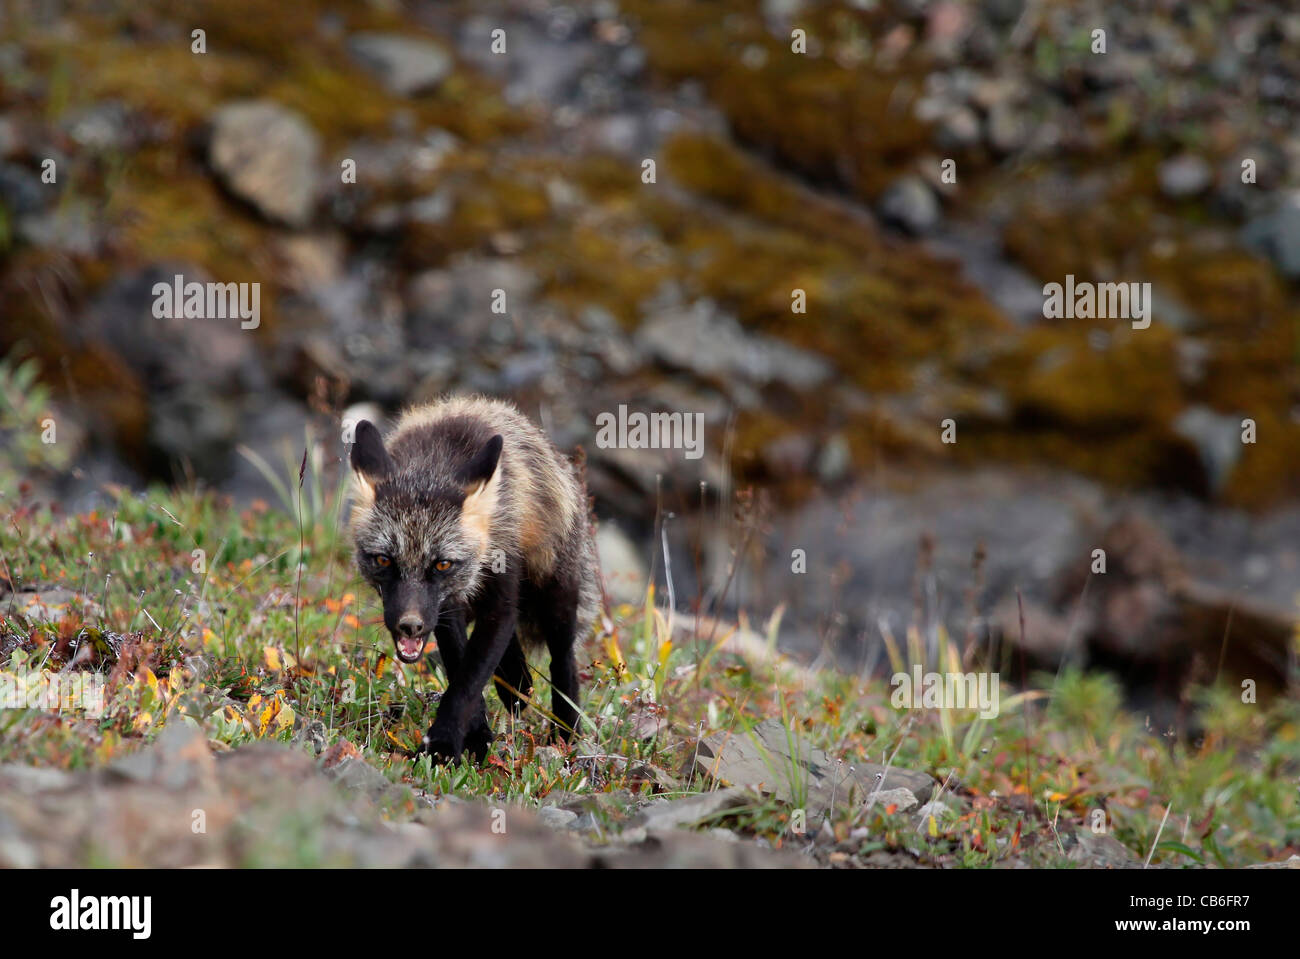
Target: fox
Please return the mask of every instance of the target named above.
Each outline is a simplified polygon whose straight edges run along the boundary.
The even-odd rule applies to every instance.
[[[435,639],[449,683],[419,751],[439,762],[457,763],[465,752],[482,764],[495,736],[487,717],[484,690],[491,679],[506,710],[517,716],[531,699],[532,681],[525,649],[549,651],[554,734],[566,740],[577,730],[579,683],[575,646],[591,630],[603,598],[584,476],[534,423],[509,402],[476,395],[444,398],[405,410],[386,439],[369,419],[356,422],[350,457],[354,486],[349,526],[358,573],[378,593],[398,660],[409,665],[420,660],[430,636]]]

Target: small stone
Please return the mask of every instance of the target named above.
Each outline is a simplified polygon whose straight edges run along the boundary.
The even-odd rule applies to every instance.
[[[819,452],[816,463],[817,476],[825,484],[836,484],[848,477],[852,468],[852,454],[847,440],[842,433],[833,434]]]
[[[602,573],[611,599],[616,603],[638,604],[644,602],[647,582],[646,566],[641,552],[626,534],[614,523],[606,521],[599,525],[596,535],[596,543]]]
[[[898,179],[886,189],[879,203],[879,212],[884,220],[901,228],[914,235],[920,235],[930,232],[938,225],[940,218],[939,203],[932,190],[920,177],[910,175]]]
[[[452,70],[452,59],[442,48],[431,42],[393,34],[373,33],[357,33],[349,39],[348,46],[354,57],[376,76],[390,91],[400,96],[413,96],[436,88]]]
[[[538,812],[538,819],[547,826],[554,829],[567,828],[579,818],[577,813],[554,806],[542,807]]]
[[[1282,195],[1275,210],[1249,222],[1243,230],[1242,239],[1245,244],[1269,257],[1283,274],[1289,279],[1300,279],[1300,191],[1291,191]]]
[[[1241,455],[1243,448],[1240,437],[1240,417],[1222,414],[1204,406],[1193,406],[1184,411],[1173,423],[1173,431],[1188,440],[1196,447],[1212,491],[1217,492],[1223,488]]]
[[[968,107],[962,105],[951,108],[939,118],[934,134],[936,145],[944,149],[960,149],[972,147],[978,144],[981,136],[981,127],[979,119],[975,112]]]
[[[916,797],[910,789],[903,787],[898,787],[868,794],[867,801],[876,806],[887,807],[894,804],[899,812],[904,812],[918,805]],[[925,809],[935,804],[927,803]]]
[[[1202,157],[1192,154],[1183,154],[1162,163],[1157,174],[1161,190],[1168,198],[1179,199],[1197,195],[1204,192],[1211,184],[1213,177],[1211,167]]]
[[[563,761],[563,754],[558,748],[551,746],[543,746],[536,749],[534,753],[534,760],[540,765],[547,768],[561,764]]]
[[[1027,141],[1027,126],[1018,113],[1011,107],[1005,104],[998,104],[990,110],[986,123],[987,138],[990,145],[999,152],[1009,154],[1021,148]]]
[[[1288,859],[1279,861],[1253,864],[1247,866],[1246,868],[1257,869],[1300,869],[1300,855],[1292,854]]]

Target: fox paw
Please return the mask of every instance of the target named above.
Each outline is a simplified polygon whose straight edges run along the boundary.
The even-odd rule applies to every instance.
[[[468,752],[478,763],[482,763],[488,755],[494,736],[493,732],[485,716],[480,716],[472,724],[466,733],[460,734],[453,729],[434,724],[423,739],[421,752],[430,754],[435,763],[457,763],[464,752]]]

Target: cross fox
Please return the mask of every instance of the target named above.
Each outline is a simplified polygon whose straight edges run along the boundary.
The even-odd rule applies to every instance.
[[[380,595],[385,623],[402,663],[418,662],[430,633],[436,639],[449,683],[422,747],[437,760],[456,762],[466,750],[482,763],[493,740],[482,693],[493,678],[502,703],[517,714],[533,688],[524,648],[545,645],[551,657],[552,709],[559,735],[567,739],[576,726],[579,687],[574,642],[589,632],[602,600],[585,486],[576,468],[558,452],[545,434],[509,403],[477,396],[446,399],[407,410],[385,441],[370,421],[358,422],[350,458],[356,484],[350,525],[358,570]]]

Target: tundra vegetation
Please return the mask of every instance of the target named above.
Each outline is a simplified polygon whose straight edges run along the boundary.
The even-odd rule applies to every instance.
[[[1284,697],[1249,705],[1230,687],[1198,690],[1200,728],[1194,739],[1176,738],[1120,708],[1120,689],[1102,674],[1035,675],[1019,689],[1004,680],[998,716],[982,719],[976,710],[895,709],[888,680],[806,669],[726,644],[733,628],[670,631],[666,609],[652,588],[642,606],[618,606],[581,647],[581,733],[569,745],[548,743],[543,708],[511,725],[491,693],[488,706],[499,735],[487,763],[440,767],[412,757],[445,679],[427,658],[410,667],[394,662],[376,603],[353,572],[339,521],[342,504],[313,465],[283,483],[288,503],[238,509],[212,492],[160,488],[117,492],[110,506],[80,516],[25,499],[10,485],[0,542],[0,664],[6,672],[92,670],[106,678],[104,714],[24,708],[0,710],[0,761],[69,770],[96,768],[147,747],[168,724],[195,724],[217,752],[269,739],[312,753],[345,750],[411,790],[382,814],[398,823],[451,796],[536,807],[587,797],[596,800],[587,843],[614,843],[639,806],[655,798],[685,798],[718,788],[705,777],[681,778],[700,733],[741,735],[764,719],[778,719],[805,741],[847,764],[871,761],[926,773],[942,788],[928,813],[849,801],[816,811],[776,798],[777,784],[799,772],[778,768],[749,802],[711,813],[693,829],[727,828],[740,837],[806,852],[820,863],[958,867],[1078,865],[1079,834],[1102,835],[1120,864],[1241,866],[1293,853],[1300,827],[1300,703]],[[928,659],[915,627],[890,646],[891,661],[901,671]],[[945,636],[928,668],[961,671],[956,645]],[[311,864],[301,845],[276,846],[275,863]],[[536,700],[549,703],[545,668],[536,671]],[[787,791],[797,799],[808,786],[792,780]]]

